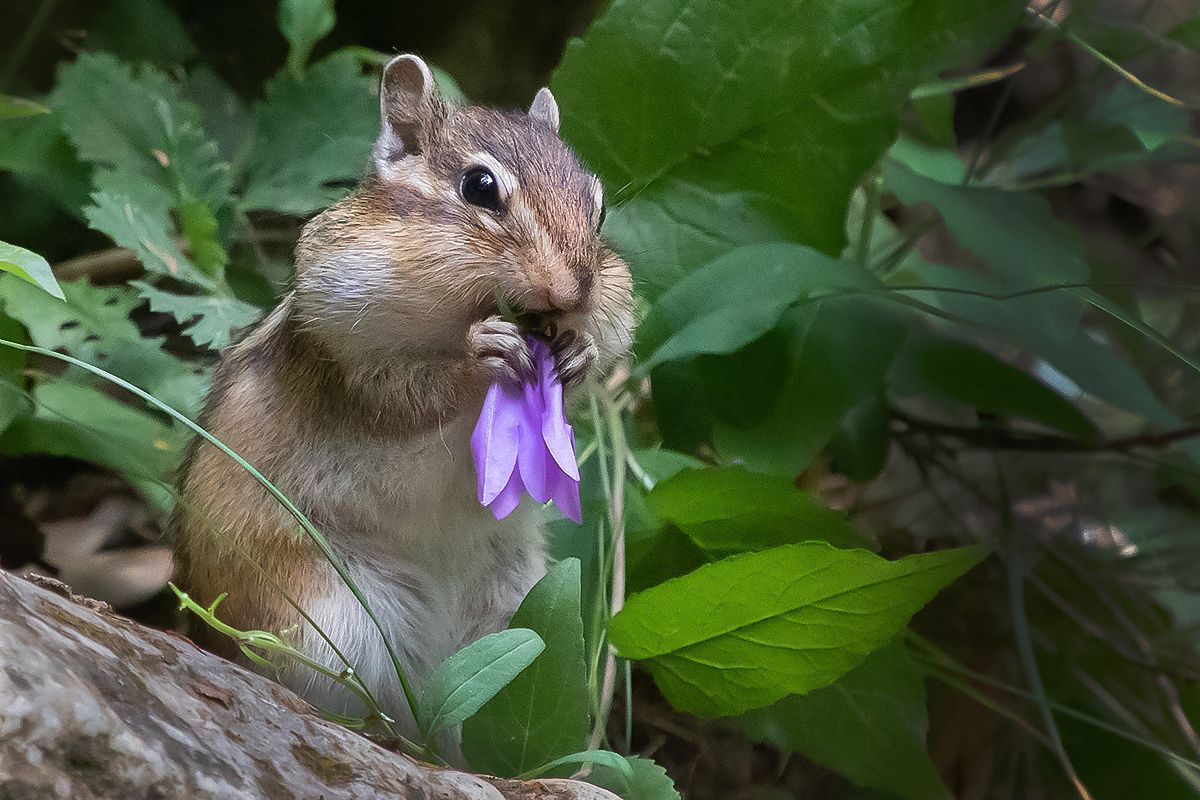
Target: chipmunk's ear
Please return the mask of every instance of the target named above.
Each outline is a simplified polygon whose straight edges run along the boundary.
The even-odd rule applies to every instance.
[[[444,123],[447,110],[430,69],[422,59],[414,55],[401,55],[389,62],[384,69],[380,88],[381,132],[373,149],[377,169],[404,156],[422,153]]]
[[[555,133],[559,131],[559,111],[557,103],[549,88],[543,87],[537,92],[527,113],[532,118],[543,123]]]

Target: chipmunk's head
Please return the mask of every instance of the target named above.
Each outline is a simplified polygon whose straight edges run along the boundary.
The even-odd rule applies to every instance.
[[[559,109],[549,89],[540,89],[527,112],[456,106],[443,98],[426,63],[412,55],[395,58],[384,70],[380,94],[382,128],[372,154],[374,173],[354,195],[321,215],[306,229],[299,252],[298,301],[321,305],[307,314],[314,319],[350,318],[355,338],[384,344],[393,337],[425,344],[440,339],[453,346],[470,323],[495,313],[500,306],[566,327],[588,330],[619,353],[629,342],[631,287],[627,266],[599,237],[605,209],[603,187],[558,137]],[[599,329],[605,325],[622,329],[618,333]]]

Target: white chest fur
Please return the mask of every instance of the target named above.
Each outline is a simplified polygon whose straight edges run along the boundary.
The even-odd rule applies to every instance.
[[[320,468],[303,470],[302,494],[314,500],[330,541],[346,560],[352,576],[382,625],[411,682],[418,691],[431,671],[450,654],[484,634],[504,628],[523,597],[545,571],[539,509],[528,501],[502,522],[477,503],[469,439],[473,417],[453,420],[439,430],[401,442],[348,445],[329,441],[315,446],[308,459]],[[330,570],[329,591],[308,603],[307,612],[337,646],[378,697],[385,712],[399,721],[406,721],[405,702],[380,634],[347,588]],[[362,710],[344,690],[307,671],[292,671],[284,680],[317,705],[339,713],[356,715]],[[338,670],[343,666],[318,633],[308,628],[301,636],[304,649]]]

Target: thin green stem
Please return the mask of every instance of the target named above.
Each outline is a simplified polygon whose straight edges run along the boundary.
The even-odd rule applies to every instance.
[[[997,460],[996,471],[1000,517],[1008,556],[1006,560],[1011,617],[1018,651],[1032,692],[1041,711],[1046,733],[1066,774],[1083,800],[1090,800],[1091,796],[1079,777],[1063,744],[1040,673],[1029,629],[1024,597],[1024,584],[1025,578],[1021,543],[1016,535],[1012,519],[1010,497],[1004,475]]]

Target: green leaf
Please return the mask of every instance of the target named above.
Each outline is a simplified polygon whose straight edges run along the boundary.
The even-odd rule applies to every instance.
[[[900,643],[893,643],[875,652],[832,685],[801,696],[788,697],[769,708],[750,711],[742,720],[749,734],[757,740],[765,740],[786,751],[793,751],[836,771],[860,786],[882,791],[907,800],[948,800],[951,796],[942,783],[927,750],[928,719],[924,675]]]
[[[427,737],[460,723],[469,717],[535,660],[545,647],[540,637],[532,630],[516,628],[486,635],[448,658],[433,673],[419,702],[418,716],[423,732]]]
[[[220,350],[229,344],[233,332],[252,323],[262,315],[262,309],[227,295],[184,295],[163,291],[141,281],[131,281],[130,285],[138,289],[143,297],[149,301],[151,310],[171,314],[185,327],[184,332],[198,345]]]
[[[956,292],[911,292],[913,296],[962,320],[984,326],[990,335],[1022,349],[1032,357],[1041,359],[1072,382],[1075,391],[1082,390],[1118,407],[1133,412],[1162,427],[1172,427],[1180,424],[1177,416],[1167,409],[1141,375],[1109,345],[1099,343],[1085,329],[1078,329],[1065,341],[1060,339],[1057,332],[1026,314],[1012,302]],[[940,265],[924,263],[912,268],[912,275],[927,285],[976,292],[995,291],[995,285],[964,271]]]
[[[211,209],[201,201],[190,201],[180,205],[178,209],[181,232],[190,245],[193,261],[205,274],[218,277],[222,276],[228,257],[218,238],[218,222]]]
[[[974,186],[950,185],[920,175],[894,161],[887,161],[883,171],[886,187],[909,206],[928,201],[936,208],[959,244],[986,261],[998,294],[1054,285],[1079,283],[1087,280],[1090,272],[1082,244],[1075,233],[1056,223],[1048,201],[1039,195]],[[1061,340],[1069,337],[1077,327],[1082,308],[1077,299],[1062,293],[1049,293],[1007,300],[1015,312],[1025,315]]]
[[[834,436],[830,440],[828,448],[833,469],[857,482],[866,482],[875,478],[886,465],[891,444],[890,417],[886,403],[881,392],[866,399],[847,413]]]
[[[878,283],[854,262],[837,260],[805,246],[780,243],[737,248],[701,267],[664,293],[655,303],[638,331],[640,351],[650,354],[640,368],[647,371],[663,361],[687,359],[696,355],[734,352],[773,328],[787,308],[804,298],[841,289],[874,288]]]
[[[924,97],[914,97],[912,103],[924,125],[926,134],[932,143],[952,149],[956,143],[954,128],[954,117],[955,103],[953,94],[932,94]]]
[[[243,152],[252,128],[252,122],[246,103],[218,73],[206,65],[200,65],[187,74],[183,89],[187,99],[197,107],[201,117],[203,129],[212,136],[217,145],[222,158],[234,165],[234,171],[238,170]]]
[[[332,31],[336,21],[333,0],[279,0],[278,23],[281,32],[289,44],[287,67],[294,76],[300,76],[303,72],[313,48],[318,41]]]
[[[519,776],[524,781],[544,774],[562,766],[589,764],[603,765],[615,770],[621,774],[632,776],[632,770],[625,758],[613,752],[605,750],[585,750],[557,758]]]
[[[374,81],[363,76],[357,59],[350,53],[338,52],[309,67],[301,78],[282,72],[267,83],[265,100],[255,108],[254,140],[247,162],[250,166],[241,206],[246,209],[272,209],[286,213],[303,214],[322,209],[346,191],[328,184],[359,179],[367,169],[369,152],[380,125],[377,97],[372,94]]]
[[[737,460],[756,471],[792,476],[800,472],[834,435],[845,416],[862,401],[881,390],[889,364],[906,336],[904,319],[891,307],[871,299],[849,297],[820,299],[794,310],[788,319],[790,340],[782,381],[765,413],[739,417],[727,415],[715,425],[713,440],[723,460]]]
[[[49,113],[49,109],[39,103],[29,100],[8,95],[0,94],[0,120],[18,117],[34,116]]]
[[[1079,439],[1093,439],[1098,433],[1096,426],[1069,401],[1043,383],[976,346],[941,335],[925,334],[909,337],[892,363],[888,379],[889,386],[896,394],[947,399],[987,413],[1016,416],[1036,421]]]
[[[46,260],[33,252],[0,240],[0,270],[10,273],[33,285],[37,286],[58,299],[64,299],[63,292]]]
[[[630,454],[634,460],[655,484],[671,477],[686,469],[692,469],[704,466],[702,462],[690,455],[663,448],[654,448],[650,449],[633,449]]]
[[[34,344],[51,349],[61,350],[91,363],[98,363],[106,354],[104,349],[115,342],[143,342],[135,324],[129,318],[130,311],[141,302],[134,294],[122,288],[93,287],[84,280],[61,283],[65,300],[56,299],[22,281],[0,280],[0,295],[4,300],[7,313],[25,325]]]
[[[840,547],[862,546],[865,540],[849,523],[845,515],[822,506],[809,494],[798,489],[791,479],[753,473],[740,466],[685,470],[657,484],[647,497],[647,505],[662,521],[676,526],[705,551],[715,554],[767,549],[778,545],[811,540],[825,541]]]
[[[120,472],[160,509],[169,508],[172,498],[171,488],[174,473],[183,457],[188,436],[152,414],[124,404],[93,388],[62,380],[51,380],[34,387],[35,415],[30,418],[16,420],[0,439],[0,449],[9,454],[49,454],[79,458]]]
[[[213,280],[202,272],[182,252],[172,237],[172,224],[164,210],[153,211],[138,204],[129,197],[102,190],[92,196],[93,204],[83,210],[90,226],[110,237],[116,244],[133,250],[147,271],[210,289],[215,287]]]
[[[551,84],[562,108],[562,135],[606,181],[614,207],[606,226],[623,250],[643,255],[637,269],[652,297],[679,276],[734,245],[783,239],[798,241],[828,253],[839,253],[845,242],[842,223],[853,187],[895,136],[896,115],[914,85],[1000,37],[1018,20],[1020,4],[1003,0],[932,0],[916,6],[873,0],[853,4],[819,3],[783,11],[771,0],[723,4],[696,0],[615,0],[580,39],[571,41]]]
[[[629,774],[604,764],[597,764],[586,778],[589,783],[612,791],[624,800],[680,800],[680,796],[666,770],[650,759],[631,756],[625,758],[629,768]]]
[[[1166,38],[1179,43],[1193,51],[1200,52],[1200,16],[1194,16],[1185,20],[1172,28],[1165,34]]]
[[[139,181],[159,193],[166,192],[180,204],[198,199],[215,211],[230,202],[230,175],[228,165],[221,161],[216,145],[203,135],[198,108],[183,99],[177,86],[160,71],[146,66],[136,70],[106,54],[86,53],[60,70],[59,82],[48,100],[81,159],[101,167],[103,172],[116,171],[125,176],[118,183],[135,202],[143,196],[133,190]],[[152,214],[165,211],[145,202]]]
[[[609,626],[610,639],[623,657],[644,661],[667,699],[680,710],[706,716],[731,715],[773,703],[790,694],[808,692],[832,683],[893,637],[936,592],[978,563],[987,552],[981,547],[960,548],[888,561],[863,550],[838,550],[824,543],[809,542],[726,558],[631,597]]]
[[[546,649],[536,661],[463,723],[462,747],[474,770],[504,777],[515,776],[584,747],[589,728],[590,708],[584,659],[584,643],[581,610],[581,568],[579,559],[569,558],[554,565],[530,591],[509,624],[514,627],[531,629],[543,639]]]
[[[200,365],[186,363],[162,349],[163,337],[143,337],[128,315],[144,301],[126,287],[94,287],[82,280],[60,284],[66,300],[61,301],[26,283],[15,279],[0,280],[0,295],[7,313],[26,327],[34,344],[66,353],[103,368],[148,391],[192,418],[198,414],[207,388],[207,377]]]

